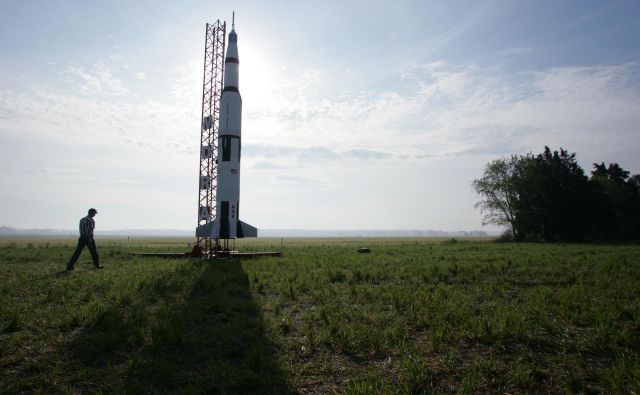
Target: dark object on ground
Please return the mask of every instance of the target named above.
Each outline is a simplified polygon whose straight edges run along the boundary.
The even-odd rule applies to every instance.
[[[370,253],[371,251],[371,249],[366,247],[359,247],[357,251],[359,253]]]

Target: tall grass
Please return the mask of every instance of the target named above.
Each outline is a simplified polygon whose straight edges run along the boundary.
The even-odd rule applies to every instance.
[[[127,255],[127,240],[99,240],[99,246],[106,268],[102,271],[92,269],[89,256],[83,256],[75,273],[62,272],[74,246],[74,240],[0,240],[0,390],[7,393],[33,392],[232,393],[311,393],[546,392],[640,392],[640,301],[636,287],[640,279],[640,247],[632,245],[503,244],[476,240],[392,239],[285,239],[283,258],[212,261],[145,259]],[[132,241],[131,250],[187,251],[190,239],[137,239]],[[239,240],[235,246],[243,251],[280,250],[280,239]],[[373,252],[358,255],[357,247],[367,245]]]

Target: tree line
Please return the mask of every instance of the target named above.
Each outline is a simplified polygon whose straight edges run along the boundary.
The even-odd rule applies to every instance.
[[[576,154],[563,149],[552,152],[546,145],[543,153],[537,154],[516,155],[491,161],[485,167],[482,177],[473,181],[472,186],[480,198],[476,205],[484,215],[483,224],[493,224],[507,227],[508,231],[502,236],[520,241],[595,241],[640,240],[640,174],[631,175],[616,163],[594,163],[589,178],[576,161]]]

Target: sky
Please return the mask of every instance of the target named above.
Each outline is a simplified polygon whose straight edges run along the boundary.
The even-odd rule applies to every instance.
[[[242,220],[261,229],[376,230],[407,229],[456,230],[497,230],[482,226],[482,214],[473,207],[478,198],[470,185],[491,159],[544,151],[544,146],[572,151],[588,175],[594,162],[617,163],[634,175],[640,171],[640,1],[541,0],[451,1],[168,1],[0,0],[0,225],[27,228],[73,229],[89,207],[98,208],[97,229],[195,229],[197,222],[199,148],[205,25],[219,19],[229,24],[235,9],[240,63],[240,90],[243,100],[241,183]]]

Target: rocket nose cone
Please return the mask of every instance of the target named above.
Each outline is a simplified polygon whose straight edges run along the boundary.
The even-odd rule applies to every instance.
[[[233,30],[229,33],[229,43],[237,43],[237,35],[235,31],[235,30],[231,29]]]

